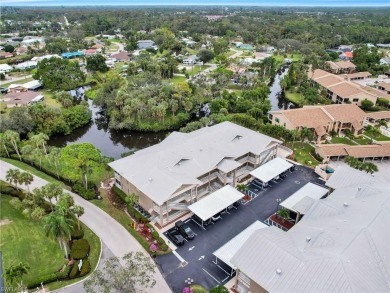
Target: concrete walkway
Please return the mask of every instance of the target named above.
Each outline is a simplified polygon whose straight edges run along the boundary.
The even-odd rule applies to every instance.
[[[121,257],[132,251],[140,251],[146,253],[142,246],[133,238],[125,228],[105,212],[88,201],[77,195],[64,189],[65,192],[71,195],[74,199],[76,204],[82,206],[85,212],[79,219],[92,230],[104,243],[114,256]],[[156,283],[153,289],[148,289],[147,292],[162,292],[167,293],[172,291],[170,289],[157,267],[156,268],[156,272],[154,276]],[[5,181],[7,169],[18,169],[15,166],[0,160],[0,179]],[[30,190],[37,187],[39,188],[47,184],[47,181],[34,175],[34,180],[30,186]],[[22,188],[27,189],[22,184]]]

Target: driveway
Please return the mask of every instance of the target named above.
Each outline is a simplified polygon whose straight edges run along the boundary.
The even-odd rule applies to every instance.
[[[233,59],[238,57],[242,55],[244,51],[242,50],[240,50],[230,49],[235,52],[234,54],[229,57],[229,59]]]
[[[76,204],[82,206],[85,212],[79,219],[92,230],[104,243],[114,256],[121,257],[127,253],[133,251],[140,251],[146,253],[142,246],[133,238],[125,228],[105,212],[86,200],[74,193],[65,190],[63,191],[71,195],[74,199]],[[158,269],[157,269],[154,277],[156,281],[154,288],[148,290],[147,292],[172,292],[164,279]],[[5,181],[7,169],[17,169],[15,166],[0,160],[0,179]],[[35,176],[30,188],[31,190],[37,187],[41,187],[48,183],[47,181],[39,177]],[[24,185],[21,187],[27,189]]]
[[[320,184],[324,182],[318,180],[318,175],[315,174],[312,169],[302,166],[297,166],[293,173],[288,173],[287,179],[276,181],[279,183],[271,183],[272,187],[264,191],[257,190],[258,196],[251,201],[222,215],[222,219],[212,225],[207,226],[205,230],[192,220],[187,220],[189,225],[197,235],[193,240],[190,240],[178,248],[175,252],[189,264],[182,265],[177,256],[172,253],[167,255],[157,257],[156,261],[160,267],[163,275],[174,292],[181,292],[185,285],[184,281],[188,278],[193,279],[195,284],[200,284],[206,288],[209,289],[220,284],[225,284],[231,279],[229,267],[218,260],[218,267],[215,263],[215,257],[212,253],[257,220],[263,222],[271,215],[276,212],[278,205],[276,201],[277,198],[284,200],[307,183],[311,182]]]

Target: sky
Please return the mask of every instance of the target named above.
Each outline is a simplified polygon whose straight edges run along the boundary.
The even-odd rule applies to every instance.
[[[220,5],[243,6],[309,6],[307,7],[318,6],[334,7],[341,6],[351,7],[364,6],[385,6],[390,7],[390,0],[308,0],[297,0],[293,1],[283,0],[276,0],[272,1],[268,0],[265,1],[257,0],[189,0],[185,1],[181,0],[113,0],[109,1],[105,0],[86,0],[82,1],[78,0],[0,0],[1,6],[95,6],[99,5],[106,6],[124,5],[143,6],[148,5],[152,6],[171,5],[189,6],[190,5]]]

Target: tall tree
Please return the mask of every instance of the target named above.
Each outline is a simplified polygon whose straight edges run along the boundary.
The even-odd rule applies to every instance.
[[[78,205],[74,205],[73,210],[74,215],[77,217],[78,226],[78,230],[80,230],[80,219],[79,219],[84,213],[84,208]]]
[[[84,288],[87,293],[104,292],[110,292],[114,293],[124,292],[129,293],[144,292],[145,289],[154,287],[156,282],[153,277],[155,270],[155,266],[151,261],[150,257],[141,252],[132,252],[127,254],[122,258],[118,258],[116,257],[106,260],[104,266],[101,270],[96,270],[84,283]]]
[[[28,192],[29,197],[30,195],[30,185],[34,180],[34,178],[32,174],[28,172],[21,172],[18,179],[19,183],[19,184],[23,184],[26,185]]]
[[[20,175],[21,173],[19,169],[8,169],[6,173],[6,179],[10,184],[15,185],[15,186],[18,190],[18,186]]]
[[[5,136],[4,138],[4,133],[0,133],[0,143],[3,148],[5,151],[8,157],[10,157],[10,155],[8,149],[8,142],[6,138]]]
[[[20,141],[20,137],[18,133],[14,131],[10,130],[6,130],[4,134],[4,139],[10,143],[12,145],[20,160],[21,162],[22,160],[22,159],[19,152],[18,144]]]
[[[73,220],[69,218],[65,217],[64,212],[60,209],[51,213],[44,217],[44,226],[45,232],[48,237],[53,239],[57,239],[59,243],[61,248],[64,249],[65,257],[68,257],[69,253],[68,245],[68,241],[70,238],[73,228]]]
[[[52,147],[50,150],[49,157],[50,159],[54,164],[56,170],[57,178],[59,178],[59,166],[61,159],[61,150],[60,148]]]
[[[104,73],[108,71],[109,69],[105,62],[106,58],[102,55],[100,54],[96,54],[98,55],[94,55],[86,57],[86,63],[87,61],[86,69],[89,71],[97,72],[96,71],[102,72]]]

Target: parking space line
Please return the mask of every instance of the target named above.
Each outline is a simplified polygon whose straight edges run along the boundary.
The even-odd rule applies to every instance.
[[[186,261],[175,251],[173,251],[173,254],[178,258],[181,263],[186,263]]]
[[[229,276],[231,275],[220,266],[216,263],[217,262],[211,261],[219,268]]]
[[[222,280],[222,283],[226,281],[230,276],[229,274],[225,279]]]
[[[203,268],[201,269],[207,273],[205,274],[207,274],[212,278],[219,284],[221,284],[218,280],[207,271]]]

